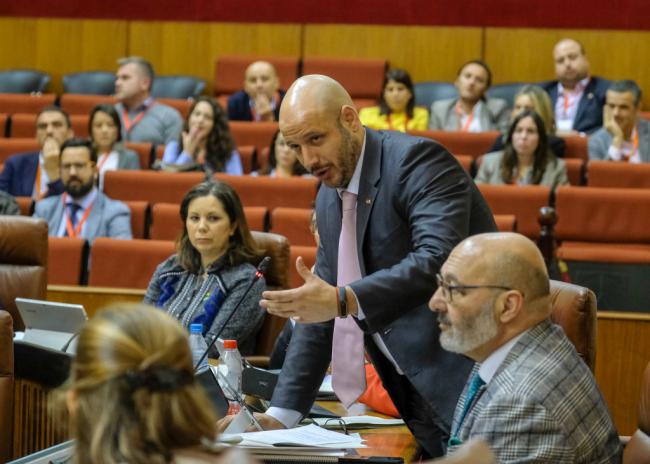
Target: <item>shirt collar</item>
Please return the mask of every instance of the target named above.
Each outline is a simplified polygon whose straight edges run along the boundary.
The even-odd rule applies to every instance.
[[[590,79],[589,75],[587,77],[577,83],[575,89],[571,92],[574,93],[580,93],[584,92],[585,89],[589,83]],[[558,92],[559,96],[564,94],[564,89],[563,85],[559,82],[558,83]]]
[[[486,358],[480,366],[478,373],[482,380],[487,384],[491,381],[496,372],[514,346],[527,331],[525,331],[507,342],[492,353]]]
[[[88,208],[95,200],[98,192],[96,187],[92,187],[94,188],[84,196],[80,198],[75,199],[70,196],[68,196],[67,200],[67,204],[74,203],[78,205],[84,210]]]
[[[342,192],[347,191],[356,195],[359,193],[360,180],[362,168],[366,145],[366,133],[364,130],[364,134],[363,143],[361,149],[361,153],[356,165],[353,175],[348,184],[347,188],[337,188],[337,192],[340,198]]]

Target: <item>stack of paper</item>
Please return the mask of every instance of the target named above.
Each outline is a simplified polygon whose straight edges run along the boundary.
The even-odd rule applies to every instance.
[[[318,425],[330,429],[351,429],[370,428],[405,425],[403,419],[383,418],[366,415],[362,415],[360,416],[345,416],[338,419],[316,418],[312,420]]]
[[[316,425],[312,424],[307,426],[291,429],[273,430],[258,432],[249,432],[235,435],[242,440],[236,446],[259,448],[282,447],[299,447],[322,448],[338,450],[353,448],[365,448],[362,438],[357,434],[348,435],[324,429]],[[228,442],[232,442],[235,434],[223,434],[220,438],[224,441]]]

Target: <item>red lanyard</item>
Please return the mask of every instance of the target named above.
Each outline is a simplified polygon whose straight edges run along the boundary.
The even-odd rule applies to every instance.
[[[389,130],[401,130],[398,128],[399,129],[394,129],[394,127],[392,121],[392,114],[389,114],[388,117],[388,125]],[[405,121],[403,130],[404,132],[408,130],[408,125],[410,121],[410,119],[409,117],[405,115]]]
[[[252,121],[257,121],[257,115],[256,111],[254,107],[254,101],[249,99],[250,103],[250,110],[252,118]],[[272,108],[276,108],[280,99],[280,97],[279,92],[275,92],[275,93],[272,98]]]
[[[101,172],[103,166],[106,162],[110,156],[111,153],[109,152],[102,154],[99,161],[97,165],[97,168],[98,172]]]
[[[66,223],[66,229],[69,237],[75,238],[80,235],[82,227],[86,220],[93,206],[94,201],[86,208],[82,217],[74,229],[69,215],[66,201],[67,197],[67,194],[63,194],[62,198]]]
[[[37,171],[36,175],[35,186],[34,185],[35,198],[36,200],[40,200],[44,198],[47,192],[47,190],[45,191],[41,191],[41,183],[42,169],[39,162],[37,167]]]
[[[629,162],[632,157],[637,153],[638,149],[638,133],[636,129],[637,128],[634,128],[633,137],[633,148],[630,153],[626,155],[622,152],[622,157],[624,161]]]
[[[125,129],[127,133],[131,131],[132,128],[140,122],[146,113],[155,103],[154,101],[150,104],[145,106],[145,108],[132,120],[129,119],[129,115],[127,110],[124,106],[122,113],[123,113],[123,124]]]
[[[472,109],[472,111],[467,117],[467,119],[465,123],[460,127],[462,123],[462,117],[464,113],[463,112],[461,108],[459,103],[457,103],[456,106],[456,111],[458,118],[458,124],[462,132],[468,132],[474,116],[474,109]]]

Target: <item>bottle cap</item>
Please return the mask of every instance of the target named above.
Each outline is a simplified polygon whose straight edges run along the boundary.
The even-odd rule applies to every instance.
[[[237,349],[237,341],[235,340],[224,340],[223,345],[224,343],[224,349]]]
[[[203,328],[203,324],[199,323],[194,323],[190,325],[190,334],[202,334]]]

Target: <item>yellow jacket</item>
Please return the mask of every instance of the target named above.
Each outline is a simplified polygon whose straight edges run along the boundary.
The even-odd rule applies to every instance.
[[[367,107],[360,110],[359,114],[362,124],[372,129],[379,130],[396,130],[404,132],[408,130],[427,130],[429,117],[427,109],[420,107],[415,107],[413,117],[407,120],[406,113],[392,113],[388,115],[382,115],[378,106]]]

